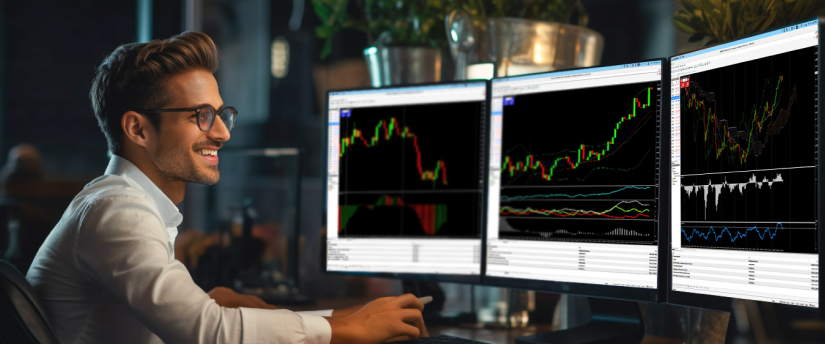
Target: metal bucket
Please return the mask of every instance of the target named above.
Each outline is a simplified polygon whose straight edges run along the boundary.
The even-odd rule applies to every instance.
[[[457,68],[456,79],[466,79],[466,66],[483,63],[490,63],[494,65],[495,76],[504,76],[571,68],[596,66],[600,63],[605,39],[598,33],[582,26],[568,24],[512,18],[489,18],[483,22],[474,24],[469,14],[461,10],[457,10],[446,16],[445,21],[448,39]],[[583,22],[587,22],[585,13]]]
[[[365,49],[364,53],[370,76],[370,82],[373,87],[379,87],[393,85],[421,83],[436,82],[440,81],[441,71],[441,51],[435,48],[423,47],[405,47],[376,45]]]
[[[581,26],[560,23],[529,20],[514,18],[491,18],[487,20],[490,45],[489,57],[495,65],[496,76],[505,76],[532,72],[547,71],[579,67],[588,67],[600,64],[604,43],[603,37],[599,33]]]

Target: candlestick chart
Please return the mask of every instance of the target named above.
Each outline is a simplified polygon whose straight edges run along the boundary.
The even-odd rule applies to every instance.
[[[645,82],[514,96],[514,101],[502,108],[502,162],[498,172],[500,176],[499,236],[503,238],[562,241],[617,242],[636,244],[656,244],[658,161],[657,153],[659,136],[660,82]]]
[[[624,85],[609,88],[638,89],[639,92],[611,90],[565,91],[558,94],[572,93],[580,97],[589,92],[603,94],[607,92],[625,93],[625,98],[632,106],[624,106],[618,99],[607,106],[591,103],[585,108],[569,114],[566,120],[548,114],[520,113],[520,106],[527,107],[532,105],[534,95],[518,96],[518,102],[506,108],[503,145],[510,148],[503,154],[501,186],[528,185],[545,185],[594,182],[620,175],[631,177],[636,174],[630,171],[646,168],[638,163],[644,161],[652,165],[656,158],[648,153],[651,143],[655,143],[657,112],[656,106],[658,90],[654,90],[655,83],[632,87]],[[596,131],[596,123],[581,123],[582,118],[598,117],[602,130]],[[531,119],[525,123],[515,123],[519,118],[532,115],[545,118]],[[652,172],[638,179],[641,183],[649,183]],[[541,128],[543,132],[536,133],[536,128],[527,129],[532,124]],[[581,137],[575,137],[573,133],[565,131],[580,131]],[[581,143],[575,144],[570,140],[580,139]],[[563,95],[546,94],[555,97]]]
[[[683,76],[679,85],[681,196],[682,246],[798,252],[815,252],[817,212],[817,131],[816,46],[731,65]]]
[[[348,109],[340,118],[339,183],[339,237],[412,237],[475,238],[480,237],[481,188],[484,135],[484,102],[459,102],[434,104],[366,107]]]

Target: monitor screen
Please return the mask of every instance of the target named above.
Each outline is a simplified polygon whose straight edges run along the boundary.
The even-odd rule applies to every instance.
[[[424,86],[329,92],[328,103],[327,232],[327,270],[345,272],[480,275],[484,166],[486,135],[486,81]]]
[[[658,195],[662,60],[639,63],[494,79],[492,83],[491,116],[492,136],[488,187],[486,276],[652,289],[657,288],[658,248]]]
[[[671,203],[672,291],[818,307],[818,179],[817,154],[818,116],[817,103],[818,25],[816,20],[671,58]]]

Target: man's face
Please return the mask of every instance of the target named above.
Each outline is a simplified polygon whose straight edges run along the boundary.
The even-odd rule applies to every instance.
[[[216,118],[212,128],[206,133],[199,129],[194,111],[188,112],[160,113],[161,130],[157,134],[158,139],[156,143],[148,147],[152,160],[160,172],[168,178],[175,180],[210,185],[216,184],[220,178],[218,167],[218,156],[205,151],[217,151],[231,137],[220,116]],[[163,108],[189,108],[207,104],[219,109],[223,105],[216,80],[212,74],[204,70],[192,70],[169,78],[166,88],[173,101]]]

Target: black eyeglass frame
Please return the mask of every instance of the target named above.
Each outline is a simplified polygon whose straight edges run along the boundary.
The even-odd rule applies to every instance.
[[[143,113],[159,113],[182,112],[186,112],[191,111],[195,112],[195,115],[199,115],[201,110],[205,108],[211,108],[213,112],[213,117],[207,129],[205,130],[201,128],[200,121],[198,121],[198,129],[204,132],[208,132],[212,127],[217,117],[220,117],[230,132],[234,129],[236,118],[239,112],[232,106],[222,106],[221,108],[217,109],[208,104],[199,106],[188,108],[151,109],[139,110],[134,112]],[[226,109],[231,109],[233,113],[232,127],[231,128],[226,124],[227,120],[221,115]]]

